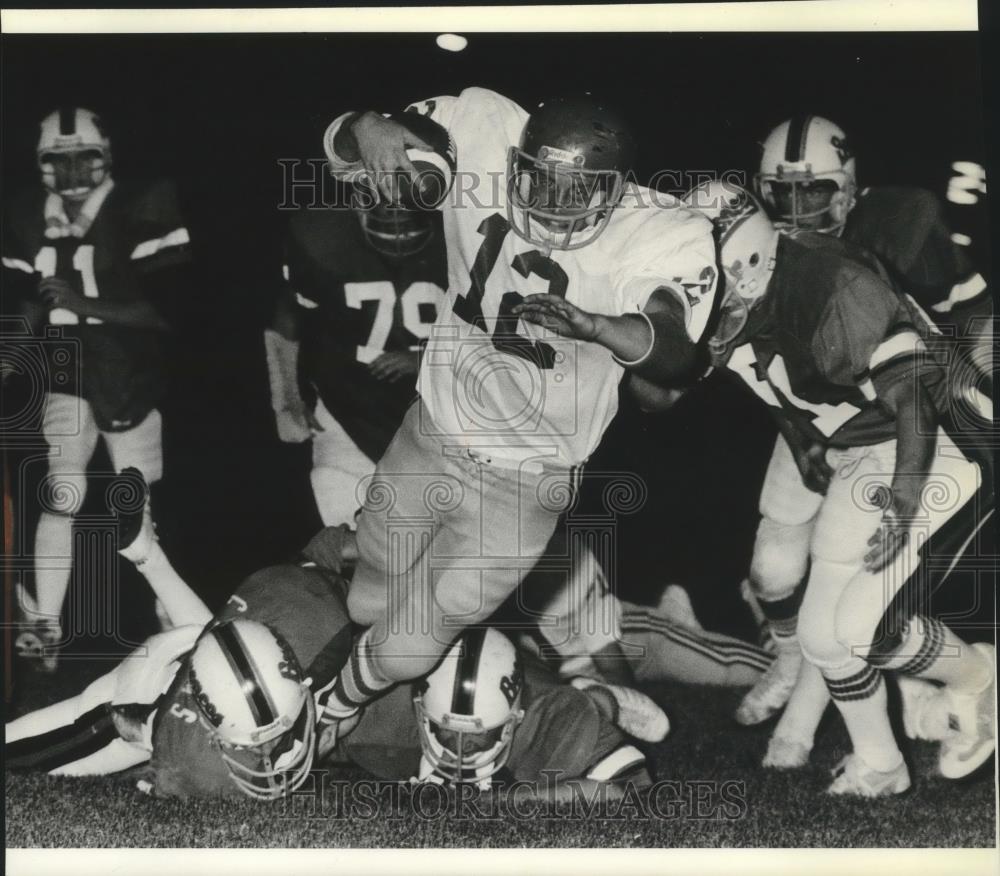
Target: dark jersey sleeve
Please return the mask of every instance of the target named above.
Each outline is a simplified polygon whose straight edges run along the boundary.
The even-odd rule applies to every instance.
[[[162,180],[151,184],[136,196],[131,208],[130,225],[130,258],[137,272],[147,274],[172,266],[190,262],[191,257],[189,233],[181,214],[176,187],[171,181]]]
[[[864,190],[850,216],[844,234],[845,238],[866,248],[878,256],[902,290],[911,295],[925,308],[948,298],[952,286],[966,278],[972,272],[972,266],[961,247],[953,243],[941,200],[931,192],[920,188],[884,186]]]

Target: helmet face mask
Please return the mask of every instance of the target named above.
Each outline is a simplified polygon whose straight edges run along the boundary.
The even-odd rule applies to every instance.
[[[786,120],[771,131],[762,145],[762,154],[759,171],[755,177],[757,191],[780,225],[799,230],[808,230],[836,234],[840,233],[855,202],[857,188],[856,175],[856,161],[844,130],[829,120],[818,116],[804,115]]]
[[[484,783],[505,765],[509,757],[517,726],[524,717],[519,703],[523,681],[519,657],[509,639],[494,628],[483,627],[466,631],[451,647],[435,670],[416,686],[413,701],[424,761],[431,781]]]
[[[69,201],[82,201],[106,179],[111,167],[111,145],[103,131],[98,117],[91,111],[79,108],[68,108],[52,112],[42,121],[36,156],[43,183],[48,190]]]
[[[316,720],[314,699],[293,651],[282,637],[264,624],[242,618],[210,627],[199,640],[190,658],[190,684],[203,726],[207,729],[235,785],[246,795],[261,800],[275,800],[298,788],[308,777],[316,750]]]
[[[508,220],[517,235],[544,250],[575,250],[592,243],[605,229],[624,192],[626,174],[631,169],[634,156],[634,141],[626,124],[611,110],[588,95],[571,98],[558,98],[542,102],[526,121],[518,145],[508,148],[506,180],[506,203]]]
[[[518,235],[537,246],[563,250],[579,249],[596,239],[607,226],[613,210],[621,200],[624,188],[624,176],[620,172],[608,170],[588,170],[563,162],[537,158],[516,147],[510,147],[508,154],[507,179],[507,199],[508,219]]]
[[[427,247],[434,235],[433,214],[382,203],[369,207],[355,207],[356,213],[367,243],[373,250],[390,259],[403,259],[417,254]]]

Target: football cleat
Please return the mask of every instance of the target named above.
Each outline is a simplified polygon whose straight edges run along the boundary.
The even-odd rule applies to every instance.
[[[899,794],[909,790],[911,783],[908,767],[902,759],[897,767],[887,772],[878,771],[870,768],[855,752],[843,758],[831,772],[835,779],[828,788],[827,793],[833,795],[850,795],[872,798]]]
[[[996,747],[996,654],[994,646],[984,643],[977,643],[971,646],[989,662],[991,678],[986,687],[978,693],[968,694],[946,690],[949,702],[948,719],[954,734],[942,740],[939,755],[939,766],[942,776],[951,779],[962,778],[970,774],[989,759]]]
[[[27,625],[18,633],[14,643],[14,651],[19,657],[38,661],[38,666],[43,672],[52,673],[57,669],[59,647],[63,640],[62,628],[58,621],[44,618]]]
[[[774,736],[769,740],[768,747],[762,762],[762,767],[776,769],[795,769],[803,767],[808,764],[812,747],[800,741],[784,737]]]
[[[742,700],[735,714],[735,718],[738,723],[745,726],[753,726],[764,722],[781,710],[787,702],[795,686],[803,658],[800,650],[797,648],[780,650],[772,663]]]
[[[109,495],[132,499],[137,489],[141,489],[144,494],[144,500],[141,505],[133,501],[124,502],[119,506],[112,502],[118,518],[119,546],[118,553],[138,566],[145,562],[156,539],[154,527],[151,516],[148,487],[142,474],[137,468],[127,467],[119,474],[109,487],[108,491]]]
[[[955,732],[948,728],[947,713],[947,696],[944,688],[929,681],[909,676],[900,676],[897,680],[900,695],[903,730],[908,739],[919,740],[939,741]]]
[[[669,719],[662,709],[648,696],[634,689],[603,683],[591,678],[578,677],[571,680],[570,684],[580,690],[594,687],[598,687],[610,693],[617,707],[614,722],[622,731],[642,741],[654,743],[662,741],[668,734],[670,729]]]

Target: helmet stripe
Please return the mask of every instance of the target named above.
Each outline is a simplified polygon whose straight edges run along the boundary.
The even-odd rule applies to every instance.
[[[223,624],[212,631],[243,691],[253,718],[258,726],[266,726],[275,722],[278,716],[277,711],[270,699],[250,656],[233,624]]]
[[[68,136],[76,133],[76,108],[63,106],[59,110],[59,122],[60,130],[59,132],[61,136]]]
[[[474,714],[474,704],[479,666],[488,630],[487,626],[467,631],[464,637],[462,649],[455,674],[451,712],[468,716]]]
[[[797,115],[790,120],[786,143],[785,161],[798,162],[804,160],[808,133],[812,119],[812,115]]]

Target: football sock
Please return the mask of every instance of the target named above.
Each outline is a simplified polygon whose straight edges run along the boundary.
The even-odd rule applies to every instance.
[[[172,566],[159,544],[154,541],[144,562],[136,566],[149,583],[156,597],[162,604],[171,622],[176,625],[195,624],[206,624],[211,620],[212,614],[205,604],[183,580]]]
[[[73,537],[73,517],[42,511],[36,531],[34,551],[35,558],[37,606],[39,615],[59,621],[71,576]]]
[[[846,724],[856,754],[872,769],[885,772],[895,769],[902,760],[902,755],[897,746],[888,716],[886,687],[881,672],[858,658],[835,670],[824,670],[824,676],[831,695]]]
[[[816,731],[831,698],[826,682],[819,668],[807,660],[802,660],[795,687],[772,735],[774,737],[801,742],[808,748],[812,748]]]
[[[909,621],[903,644],[898,653],[886,663],[887,667],[901,673],[944,683],[952,690],[961,693],[976,693],[985,689],[992,681],[992,669],[987,660],[959,638],[947,627],[936,619],[918,615]]]
[[[319,697],[322,703],[324,715],[327,719],[338,720],[349,716],[395,684],[379,672],[375,663],[371,641],[372,631],[370,627],[356,641],[348,661],[330,687],[325,697]]]

